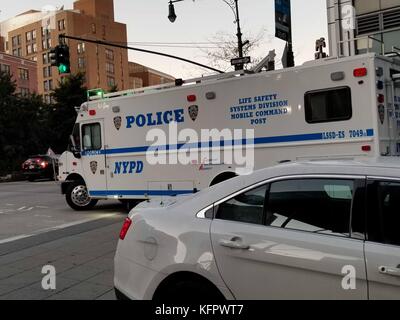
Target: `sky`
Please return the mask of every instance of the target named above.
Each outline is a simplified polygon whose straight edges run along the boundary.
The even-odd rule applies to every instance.
[[[186,0],[175,4],[177,19],[173,24],[168,19],[168,0],[114,0],[116,21],[127,24],[128,34],[128,42],[130,46],[162,52],[179,56],[209,65],[205,51],[200,47],[211,46],[207,42],[213,41],[216,34],[220,32],[235,35],[236,31],[233,12],[222,0]],[[327,23],[326,0],[292,0],[292,10],[293,42],[296,64],[301,64],[314,58],[315,40],[321,37],[327,38]],[[274,0],[239,0],[239,8],[242,31],[245,35],[257,36],[260,32],[264,35],[257,50],[254,54],[255,57],[265,57],[271,49],[276,49],[277,59],[280,60],[285,44],[282,40],[274,38],[275,31]],[[190,78],[210,74],[207,70],[192,65],[162,57],[130,51],[129,56],[130,60],[172,75],[178,78]],[[2,4],[0,8],[0,22],[30,9],[40,9],[49,4],[60,8],[63,4],[66,8],[71,10],[74,0],[37,0],[33,1],[23,0],[8,2],[1,0]]]

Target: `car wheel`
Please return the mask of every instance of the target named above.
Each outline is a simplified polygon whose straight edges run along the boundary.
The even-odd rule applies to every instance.
[[[74,181],[68,188],[66,194],[66,200],[69,206],[73,209],[77,211],[83,211],[92,209],[96,205],[98,201],[90,198],[86,185],[81,181]]]
[[[166,288],[162,294],[155,298],[155,300],[171,301],[178,302],[184,302],[197,303],[200,301],[204,301],[223,302],[225,299],[221,293],[215,288],[212,285],[196,281],[190,280],[182,280],[173,284]]]
[[[29,178],[28,176],[28,181],[30,182],[34,182],[36,179],[35,178],[30,176]]]

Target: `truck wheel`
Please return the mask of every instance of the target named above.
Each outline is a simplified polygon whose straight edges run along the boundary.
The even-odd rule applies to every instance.
[[[66,194],[66,200],[69,206],[73,209],[77,211],[83,211],[92,209],[97,203],[99,200],[91,199],[88,193],[86,185],[81,181],[74,181],[68,188]]]

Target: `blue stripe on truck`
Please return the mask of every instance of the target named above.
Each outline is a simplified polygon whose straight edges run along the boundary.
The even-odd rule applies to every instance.
[[[281,143],[298,142],[315,141],[326,140],[322,137],[324,133],[312,133],[310,134],[303,134],[283,136],[265,137],[255,138],[254,141],[245,139],[241,140],[231,140],[203,142],[188,144],[169,145],[159,146],[145,146],[137,147],[119,148],[94,151],[83,151],[81,156],[105,155],[135,153],[141,153],[154,150],[164,151],[194,149],[203,149],[212,147],[216,147],[248,145],[253,145],[270,144]],[[367,129],[367,137],[374,137],[374,129]],[[332,141],[340,141],[338,140],[329,140]]]

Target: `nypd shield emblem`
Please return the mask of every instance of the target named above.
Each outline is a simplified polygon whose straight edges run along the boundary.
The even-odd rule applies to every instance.
[[[115,128],[118,130],[120,130],[120,129],[122,125],[122,118],[118,116],[119,117],[116,117],[113,119]]]
[[[97,171],[98,163],[96,161],[92,161],[91,163],[90,161],[90,167],[93,174],[95,174]]]
[[[196,121],[196,120],[198,116],[199,111],[199,107],[197,105],[193,105],[191,106],[190,106],[188,110],[189,112],[190,118],[193,120],[191,121]]]
[[[383,123],[384,125],[385,115],[385,106],[383,105],[379,105],[378,108],[379,117],[382,125]]]

